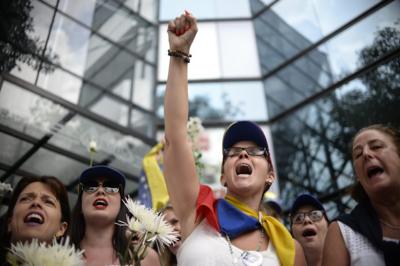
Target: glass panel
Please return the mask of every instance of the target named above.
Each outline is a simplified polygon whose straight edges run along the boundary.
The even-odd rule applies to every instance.
[[[41,88],[47,90],[56,95],[72,103],[77,104],[81,89],[82,84],[82,80],[60,69],[55,69],[54,71],[45,73],[43,72],[40,73],[37,85]]]
[[[317,41],[323,36],[331,32],[344,24],[373,5],[379,2],[378,0],[357,0],[353,1],[341,0],[337,1],[311,0],[306,1],[302,0],[282,0],[272,6],[272,11],[281,18],[291,27],[295,28],[298,32],[309,40],[313,42]]]
[[[256,77],[260,76],[260,72],[255,36],[253,25],[249,20],[245,22],[226,22],[217,24],[218,34],[219,34],[218,39],[220,50],[219,58],[221,59],[222,76],[223,78],[236,77]],[[203,52],[205,58],[209,58],[205,48]],[[196,56],[204,56],[200,54]]]
[[[66,123],[50,141],[52,144],[74,152],[79,155],[89,158],[88,146],[90,141],[93,140],[97,143],[97,151],[94,155],[93,159],[97,162],[110,162],[118,168],[131,174],[138,176],[140,175],[141,163],[143,156],[147,153],[150,148],[150,146],[142,141],[131,136],[124,135],[78,115],[69,119]]]
[[[137,131],[151,138],[153,138],[155,134],[155,130],[154,126],[156,123],[156,117],[154,116],[139,110],[135,109],[133,109],[131,113],[130,123],[130,127],[136,131]]]
[[[192,0],[160,0],[160,20],[170,20],[178,16],[183,13],[184,9],[188,10],[195,15],[197,19],[231,18],[236,18],[243,17],[247,18],[251,16],[248,0],[236,0],[233,2],[230,0],[204,0],[200,1]]]
[[[48,100],[26,91],[15,85],[5,81],[0,91],[0,122],[12,128],[37,138],[41,138],[45,134],[50,133],[53,129],[58,127],[61,119],[67,114],[67,110],[60,106]],[[18,104],[16,104],[16,99],[18,99]]]
[[[207,121],[214,120],[225,120],[229,121],[234,120],[266,120],[267,118],[265,98],[261,83],[259,82],[228,82],[226,83],[193,83],[189,85],[190,116],[197,116]],[[165,87],[159,86],[157,92],[157,103],[160,104],[156,113],[161,117],[163,117],[163,104],[162,100],[164,96]]]
[[[84,78],[101,87],[129,100],[130,100],[133,74],[136,69],[136,64],[139,64],[137,59],[127,52],[109,44],[109,43],[95,36],[92,36],[89,49],[88,60],[84,74]],[[79,102],[86,102],[91,98],[88,94],[92,90],[86,88],[91,86],[85,83],[80,96]]]
[[[152,22],[157,22],[158,2],[157,0],[148,0],[144,1],[132,0],[124,0],[120,1],[117,1],[123,3],[124,7],[125,7],[136,13],[138,13],[143,17],[148,20]]]
[[[0,132],[0,162],[5,164],[9,166],[13,165],[16,161],[22,157],[32,146],[32,144],[26,142],[6,134]],[[1,172],[0,175],[1,177]]]
[[[83,1],[76,1],[64,0],[60,0],[59,3],[58,9],[66,13],[70,16],[82,22],[88,26],[91,26],[93,18],[94,11],[99,2],[108,2],[106,1],[89,0]]]
[[[36,1],[31,2],[33,7],[26,20],[21,22],[20,24],[15,25],[16,28],[14,33],[15,39],[11,38],[10,40],[27,51],[32,54],[41,54],[45,47],[45,42],[49,33],[49,29],[54,11],[42,3]],[[17,51],[18,55],[16,59],[17,66],[11,72],[12,74],[32,83],[35,83],[38,68],[40,65],[39,60],[34,56],[27,55],[26,52],[21,54],[20,49],[13,45],[13,50]],[[50,60],[55,59],[56,55],[47,50],[45,54],[46,58]],[[21,10],[12,12],[23,12]],[[15,58],[10,56],[8,54],[8,58]]]
[[[41,148],[21,166],[21,169],[38,175],[52,175],[57,177],[61,179],[64,184],[68,184],[72,182],[78,178],[83,170],[87,168],[87,165],[81,163],[66,157],[54,152]]]
[[[389,62],[374,69],[338,89],[334,92],[319,100],[310,104],[271,125],[271,131],[273,137],[281,188],[284,199],[294,199],[300,192],[307,191],[322,196],[334,193],[339,189],[347,187],[355,181],[348,147],[355,132],[360,128],[374,123],[391,124],[398,127],[400,123],[398,116],[398,108],[400,101],[398,94],[400,81],[398,77],[398,59]],[[332,198],[333,209],[332,213],[334,216],[345,211],[354,206],[354,201],[348,199]]]
[[[48,47],[52,52],[57,55],[59,64],[66,69],[80,76],[82,76],[85,70],[85,64],[88,51],[89,42],[88,41],[91,34],[90,30],[84,28],[75,22],[64,16],[58,13],[56,16],[51,32]]]
[[[378,11],[326,43],[323,47],[319,47],[320,51],[313,50],[307,54],[281,70],[275,75],[265,80],[264,84],[267,94],[269,113],[273,116],[281,112],[308,97],[322,90],[328,86],[360,68],[365,65],[371,63],[379,57],[395,49],[397,45],[392,45],[384,39],[397,37],[400,27],[395,21],[400,10],[400,2],[393,2],[384,8]],[[378,55],[374,55],[374,46],[383,41],[388,43],[381,49]]]
[[[274,2],[274,0],[249,0],[251,11],[253,15],[258,13],[259,12],[264,8]]]
[[[153,110],[154,106],[153,101],[154,103],[154,98],[155,78],[156,80],[155,74],[155,70],[153,67],[143,63],[142,61],[136,61],[135,66],[133,72],[133,103],[134,103],[148,110]]]
[[[95,11],[93,23],[93,29],[97,31],[104,36],[125,47],[135,53],[149,60],[154,62],[156,37],[156,33],[155,28],[139,18],[132,15],[127,9],[120,6],[119,4],[111,2],[107,2],[107,5],[98,6]]]
[[[199,29],[196,39],[191,48],[191,53],[193,57],[190,63],[189,79],[202,79],[225,78],[233,77],[238,78],[258,77],[260,73],[258,58],[256,51],[253,26],[251,22],[243,21],[239,22],[200,23],[198,24]],[[166,25],[160,26],[159,65],[159,70],[158,74],[159,80],[166,80],[169,59],[167,55],[168,45]]]
[[[91,111],[100,115],[108,119],[124,126],[127,126],[128,122],[128,106],[123,104],[122,102],[115,100],[107,96],[103,96],[103,97],[99,99],[96,103],[93,104],[90,108]]]

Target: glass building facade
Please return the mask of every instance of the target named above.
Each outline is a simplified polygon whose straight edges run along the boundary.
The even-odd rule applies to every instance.
[[[400,81],[400,1],[358,0],[354,1],[294,0],[205,0],[201,1],[163,0],[93,0],[89,1],[45,0],[15,1],[4,12],[9,28],[1,42],[2,72],[0,82],[0,179],[13,183],[22,175],[54,175],[60,177],[69,189],[72,202],[76,196],[75,188],[79,174],[88,165],[91,158],[87,150],[90,140],[97,141],[98,151],[94,156],[95,163],[106,163],[123,171],[128,176],[127,191],[136,196],[140,176],[142,158],[162,134],[163,100],[168,62],[167,22],[187,9],[197,17],[199,30],[191,51],[193,57],[189,67],[190,115],[200,117],[206,130],[208,146],[203,158],[210,167],[209,183],[218,183],[221,157],[220,145],[224,128],[233,121],[244,119],[256,121],[262,125],[270,142],[278,180],[274,188],[286,211],[299,193],[307,191],[318,196],[328,209],[329,216],[333,217],[352,208],[354,204],[349,195],[349,188],[355,180],[347,148],[356,129],[372,123],[390,123],[399,127]]]

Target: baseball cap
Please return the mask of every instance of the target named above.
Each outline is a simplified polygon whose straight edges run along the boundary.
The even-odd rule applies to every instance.
[[[313,196],[309,194],[301,194],[301,195],[297,197],[292,206],[291,213],[292,215],[296,213],[300,207],[307,205],[310,205],[314,207],[319,210],[321,210],[325,212],[325,210],[322,204],[318,199]]]
[[[122,185],[123,189],[125,188],[125,182],[126,178],[124,174],[123,174],[117,170],[109,166],[103,165],[96,165],[89,168],[88,168],[81,173],[79,180],[82,183],[87,183],[87,182],[100,177],[104,177],[116,182],[117,183]]]
[[[269,151],[268,144],[264,133],[260,126],[253,122],[249,121],[238,121],[229,125],[224,134],[223,139],[223,150],[230,148],[236,143],[240,141],[251,141],[255,143],[260,147],[265,148]]]

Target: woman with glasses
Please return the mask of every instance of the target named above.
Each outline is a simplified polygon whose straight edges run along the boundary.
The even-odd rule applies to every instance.
[[[5,264],[6,254],[12,243],[21,242],[28,242],[35,238],[40,242],[51,243],[54,238],[59,239],[64,236],[70,221],[70,210],[68,200],[68,195],[65,186],[58,178],[50,176],[43,176],[41,177],[24,177],[19,181],[14,190],[10,200],[8,209],[6,213],[2,218],[3,222],[0,235],[1,242],[0,253],[0,265]]]
[[[301,245],[303,249],[307,263],[307,265],[314,266],[322,265],[322,258],[323,250],[326,234],[327,234],[329,221],[327,217],[323,206],[318,199],[308,194],[302,194],[296,198],[293,204],[290,215],[290,223],[292,235]]]
[[[351,213],[341,216],[329,226],[324,252],[323,265],[399,265],[400,261],[400,130],[384,125],[372,125],[360,130],[355,136],[351,144],[351,153],[353,166],[357,180],[351,195],[358,203]]]
[[[97,165],[84,170],[79,179],[79,188],[77,201],[72,213],[72,223],[70,229],[71,240],[76,246],[85,251],[84,256],[87,265],[120,265],[119,257],[126,249],[128,245],[124,227],[116,225],[117,221],[126,219],[126,210],[122,201],[124,197],[125,180],[125,176],[117,170],[107,166],[101,165]],[[142,262],[142,265],[159,265],[159,260],[157,255],[154,250],[148,248],[149,252]]]
[[[304,257],[300,245],[294,241],[287,229],[277,220],[260,212],[263,193],[268,190],[275,178],[267,143],[264,133],[258,125],[249,121],[239,121],[229,126],[224,135],[222,147],[223,158],[222,165],[221,182],[227,189],[227,196],[223,199],[215,199],[210,188],[199,183],[194,160],[189,142],[186,136],[186,125],[188,118],[188,82],[187,78],[188,64],[191,59],[190,48],[198,29],[196,20],[190,13],[186,12],[168,24],[169,49],[170,63],[164,104],[165,112],[165,129],[164,172],[171,202],[181,226],[182,244],[178,251],[177,256],[179,265],[223,265],[305,265]]]

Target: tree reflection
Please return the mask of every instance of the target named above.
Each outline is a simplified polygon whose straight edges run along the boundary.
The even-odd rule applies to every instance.
[[[9,72],[16,67],[20,68],[19,63],[24,63],[31,66],[35,69],[39,69],[45,71],[53,71],[54,67],[49,63],[57,61],[57,55],[52,55],[48,49],[46,50],[45,45],[39,38],[31,36],[34,31],[33,20],[30,14],[33,8],[31,1],[23,0],[1,0],[0,5],[0,73]]]
[[[396,58],[389,62],[372,69],[356,79],[361,82],[346,93],[339,89],[332,95],[312,104],[292,115],[287,119],[275,123],[272,128],[275,138],[277,164],[279,172],[282,197],[291,201],[301,192],[306,191],[313,193],[334,204],[329,206],[336,210],[335,215],[347,211],[353,205],[351,199],[342,197],[347,193],[346,187],[354,182],[353,171],[348,147],[355,132],[361,128],[374,123],[388,124],[400,128],[399,110],[400,102],[400,59]],[[400,32],[398,28],[392,27],[385,27],[377,32],[371,45],[364,47],[359,53],[358,63],[361,68],[372,64],[384,56],[400,48]],[[348,84],[351,86],[357,82]]]

